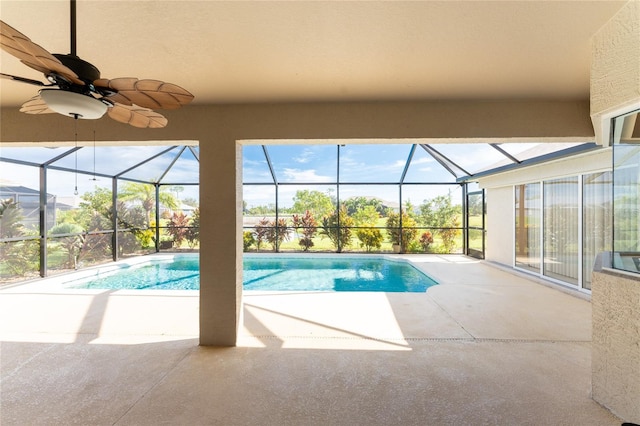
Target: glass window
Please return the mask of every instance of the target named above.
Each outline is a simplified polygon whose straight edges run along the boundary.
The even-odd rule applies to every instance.
[[[544,225],[544,275],[577,285],[578,281],[578,222],[579,218],[578,199],[578,177],[570,177],[545,181],[543,185],[544,195],[543,221]]]
[[[517,185],[515,191],[515,266],[535,272],[540,272],[540,257],[541,253],[540,242],[541,201],[540,184],[536,183]]]
[[[616,118],[614,124],[613,167],[613,268],[639,273],[640,269],[640,120],[637,112]]]
[[[596,256],[602,252],[611,250],[611,242],[612,238],[611,227],[611,196],[612,176],[611,172],[602,172],[584,175],[583,179],[583,288],[591,289],[591,273],[593,269]]]

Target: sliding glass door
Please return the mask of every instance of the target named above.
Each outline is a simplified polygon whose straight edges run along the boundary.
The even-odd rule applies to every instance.
[[[578,236],[579,220],[578,199],[579,193],[578,176],[545,181],[543,185],[544,194],[543,226],[544,256],[543,275],[556,279],[578,286],[579,277],[578,273],[579,243]]]
[[[540,184],[536,183],[515,186],[515,266],[538,273],[540,272],[540,243],[541,239],[540,230],[541,211]]]
[[[612,172],[606,172],[594,173],[583,176],[583,205],[582,209],[583,215],[583,253],[582,257],[583,269],[583,288],[591,290],[591,275],[597,255],[603,252],[611,251],[612,231],[612,205],[611,201],[612,181]]]
[[[484,190],[467,193],[466,202],[466,245],[466,254],[480,259],[484,259],[485,253],[485,222],[486,208],[484,194]]]
[[[611,250],[612,232],[612,208],[611,195],[612,173],[607,171],[547,180],[540,182],[515,186],[515,266],[546,277],[589,290],[591,289],[591,276],[596,259],[599,254]]]

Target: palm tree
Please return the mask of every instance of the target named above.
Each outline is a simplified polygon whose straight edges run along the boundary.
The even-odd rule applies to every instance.
[[[146,226],[149,227],[151,222],[151,213],[155,206],[155,186],[151,184],[132,182],[128,182],[123,185],[123,189],[119,194],[119,198],[124,201],[140,201],[146,213]],[[178,203],[168,187],[164,186],[160,186],[159,195],[159,200],[161,204],[170,209],[178,209]]]
[[[0,237],[9,238],[16,237],[22,235],[22,230],[23,226],[21,222],[23,218],[21,211],[13,199],[7,199],[5,200],[0,200]]]

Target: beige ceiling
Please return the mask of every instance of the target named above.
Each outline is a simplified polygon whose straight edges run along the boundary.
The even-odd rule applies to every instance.
[[[313,1],[309,2],[128,1],[78,1],[77,54],[100,69],[103,78],[132,77],[157,79],[177,84],[191,91],[199,104],[247,102],[526,98],[551,99],[589,99],[590,37],[625,4],[620,1],[387,1],[373,2]],[[69,1],[12,1],[0,0],[0,18],[52,53],[69,53]],[[18,105],[37,93],[37,87],[0,79],[0,105],[4,107]],[[41,75],[3,51],[0,57],[0,72],[41,80]]]

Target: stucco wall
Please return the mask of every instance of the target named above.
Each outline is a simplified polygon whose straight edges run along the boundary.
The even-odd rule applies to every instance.
[[[513,266],[514,246],[514,217],[513,194],[513,187],[497,187],[491,188],[486,191],[487,210],[487,218],[486,251],[485,256],[486,260],[495,262],[510,266]]]
[[[640,423],[640,277],[626,276],[616,273],[610,273],[606,272],[594,272],[592,287],[592,397],[597,401],[628,422]]]
[[[606,146],[608,142],[609,134],[608,128],[611,115],[631,110],[640,107],[640,1],[632,0],[625,5],[613,18],[594,35],[592,42],[592,57],[590,93],[591,114],[597,142]]]

